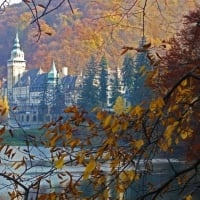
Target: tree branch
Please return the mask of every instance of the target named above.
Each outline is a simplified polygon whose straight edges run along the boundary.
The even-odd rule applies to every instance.
[[[180,176],[189,172],[197,169],[197,168],[200,164],[200,158],[198,161],[191,166],[190,167],[178,172],[162,185],[160,187],[153,191],[146,194],[141,197],[138,198],[138,200],[144,200],[148,197],[154,195],[152,199],[153,200],[155,200],[158,196],[159,195],[163,192],[163,190],[169,186],[174,180]]]

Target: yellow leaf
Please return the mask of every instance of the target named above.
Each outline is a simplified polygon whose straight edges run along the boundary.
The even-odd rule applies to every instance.
[[[110,191],[107,187],[106,191],[105,189],[103,195],[104,199],[109,199],[109,195]]]
[[[142,77],[145,76],[146,76],[147,72],[146,67],[144,64],[143,66],[141,66],[139,71]]]
[[[64,163],[64,159],[65,155],[63,155],[56,161],[55,162],[55,166],[57,169],[61,169],[63,167]]]
[[[128,121],[123,121],[121,126],[122,130],[127,130],[129,124]]]
[[[183,86],[187,86],[187,81],[188,83],[187,79],[186,79],[182,81],[181,84]]]
[[[85,156],[84,152],[79,152],[78,154],[77,152],[76,158],[78,163],[81,164],[82,164],[85,158]]]
[[[192,200],[193,199],[191,193],[189,196],[188,194],[185,198],[185,200]]]
[[[187,139],[187,138],[192,136],[193,130],[191,129],[187,129],[189,130],[182,130],[180,134],[180,135],[183,140]]]
[[[110,123],[112,119],[112,115],[108,115],[104,121],[103,123],[105,128],[106,127],[110,124]]]
[[[72,132],[71,131],[67,131],[66,133],[66,137],[67,139],[71,139],[72,137]]]
[[[75,139],[71,141],[70,141],[69,145],[70,144],[72,149],[73,149],[81,143],[80,139]]]
[[[175,143],[176,145],[179,144],[179,138],[177,136],[175,139]]]
[[[176,121],[171,125],[167,126],[166,131],[165,129],[164,135],[165,139],[168,139],[166,140],[170,139],[173,132],[176,127],[179,123],[180,122]]]
[[[141,73],[146,70],[146,66],[144,65],[140,67],[139,72]]]
[[[8,115],[9,108],[8,103],[7,97],[0,97],[0,117],[1,121],[5,121],[7,119]]]
[[[139,174],[138,174],[133,170],[126,170],[128,171],[123,171],[120,175],[120,179],[123,181],[128,181],[139,180]]]
[[[141,115],[142,115],[144,110],[141,106],[137,105],[136,105],[131,112],[131,116],[136,116],[141,117]]]
[[[57,134],[54,134],[50,140],[50,145],[51,147],[55,146],[57,141],[61,138],[61,135],[60,135],[56,133]]]
[[[95,162],[94,158],[91,157],[89,162],[86,167],[84,172],[83,179],[86,180],[95,168],[96,166],[96,160]]]
[[[161,109],[165,104],[165,103],[162,97],[158,97],[158,98],[151,102],[150,105],[150,110],[153,111],[158,110],[156,109]]]
[[[134,146],[135,149],[138,150],[144,145],[144,141],[141,139],[133,142],[132,142]]]
[[[120,193],[124,193],[125,189],[125,186],[122,184],[118,184],[117,187],[117,191]]]
[[[105,184],[106,178],[105,176],[102,176],[97,179],[99,180],[97,180],[99,185],[103,184],[104,182]]]
[[[111,128],[113,133],[116,133],[119,129],[119,120],[116,119],[118,118],[114,118],[112,121]]]

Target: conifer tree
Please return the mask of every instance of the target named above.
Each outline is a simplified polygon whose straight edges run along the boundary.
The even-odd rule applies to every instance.
[[[125,97],[126,101],[127,101],[132,105],[133,105],[135,96],[134,93],[134,83],[135,79],[134,74],[134,62],[132,57],[131,54],[126,54],[126,55],[123,62],[122,73],[122,80],[125,92]]]
[[[96,79],[96,74],[97,70],[96,69],[96,65],[95,58],[92,56],[88,64],[87,65],[86,72],[84,76],[82,84],[80,90],[80,94],[78,102],[78,105],[82,107],[84,109],[88,111],[89,111],[93,108],[98,105],[98,93]]]
[[[100,66],[99,83],[99,99],[100,105],[103,109],[104,108],[107,106],[108,90],[108,74],[107,61],[105,57],[103,56],[101,59],[99,66]]]
[[[44,122],[46,121],[46,117],[45,117],[48,112],[48,107],[46,99],[46,90],[47,86],[45,84],[43,92],[41,92],[41,97],[40,102],[38,106],[38,117],[39,121]]]
[[[110,102],[112,106],[115,104],[116,100],[119,96],[123,96],[122,95],[120,88],[121,88],[119,76],[117,68],[113,75],[113,77],[111,81],[111,88],[110,86],[111,95]]]
[[[147,56],[147,51],[143,51],[145,52],[138,52],[136,58],[134,65],[135,70],[134,77],[134,83],[133,87],[134,97],[132,100],[133,105],[136,105],[142,103],[140,102],[145,102],[149,100],[151,96],[151,93],[150,88],[148,88],[145,84],[145,83],[147,72],[151,70],[151,68],[149,60]],[[145,37],[142,37],[140,42],[139,44],[139,48],[142,48],[144,44],[145,46],[146,41]]]
[[[61,89],[61,86],[59,82],[58,84],[58,77],[57,77],[55,89],[53,96],[53,100],[51,108],[51,113],[54,120],[57,120],[59,117],[60,116],[64,113],[65,105],[65,96]]]

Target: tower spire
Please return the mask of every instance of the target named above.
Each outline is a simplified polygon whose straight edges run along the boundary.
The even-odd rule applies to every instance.
[[[13,49],[20,49],[20,45],[19,41],[18,30],[16,33],[16,37],[15,37]]]

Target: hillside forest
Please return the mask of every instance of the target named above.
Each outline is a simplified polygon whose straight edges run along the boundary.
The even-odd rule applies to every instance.
[[[103,54],[105,55],[111,68],[121,67],[123,58],[120,54],[122,46],[137,46],[143,34],[143,23],[142,19],[143,9],[143,1],[138,1],[135,5],[126,1],[113,0],[111,1],[101,0],[93,1],[87,0],[81,1],[75,0],[70,3],[73,9],[73,14],[67,2],[57,9],[40,19],[41,33],[40,39],[38,42],[38,28],[36,23],[30,24],[32,21],[32,15],[28,7],[23,3],[11,5],[1,14],[0,23],[0,62],[1,70],[4,71],[1,75],[5,75],[5,69],[6,63],[9,58],[16,32],[18,31],[22,48],[25,53],[25,57],[28,69],[37,68],[41,68],[45,71],[49,71],[53,59],[58,67],[68,66],[70,74],[81,74],[92,54],[95,55],[96,59],[100,60]],[[160,46],[163,40],[166,40],[174,34],[182,26],[181,22],[182,16],[188,12],[188,8],[193,8],[197,5],[195,1],[180,0],[164,1],[153,1],[146,5],[145,14],[145,37],[156,47]],[[44,1],[35,1],[39,12],[43,11]],[[53,3],[52,4],[58,5],[59,2]]]

